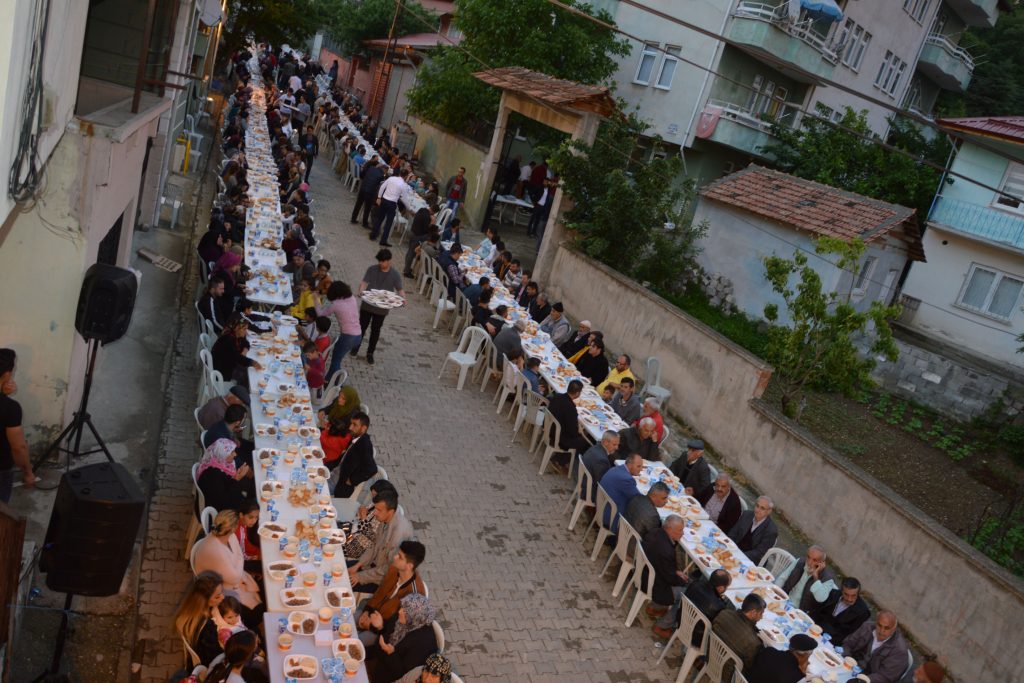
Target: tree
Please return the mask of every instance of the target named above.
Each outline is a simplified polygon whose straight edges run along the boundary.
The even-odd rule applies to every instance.
[[[982,29],[970,28],[959,41],[972,55],[977,62],[967,92],[962,94],[945,91],[941,94],[936,109],[943,116],[988,116],[1011,115],[1018,116],[1024,113],[1024,71],[1020,68],[1024,61],[1024,10],[1017,4],[1013,9],[1001,12],[997,24],[991,28]]]
[[[629,54],[629,43],[618,39],[613,32],[551,5],[545,0],[460,0],[454,22],[464,35],[460,47],[443,46],[439,48],[431,62],[420,68],[415,86],[407,92],[411,112],[451,129],[471,135],[492,125],[496,115],[500,92],[474,78],[471,73],[491,67],[520,66],[556,77],[588,84],[599,83],[609,78],[617,68],[615,56]],[[612,16],[578,0],[567,0],[569,4],[608,23],[612,23]]]
[[[898,354],[889,323],[899,315],[899,306],[886,306],[876,300],[865,313],[857,311],[850,301],[850,294],[824,291],[819,273],[809,265],[807,254],[797,251],[792,261],[773,255],[764,259],[766,279],[774,291],[784,299],[791,323],[789,327],[778,324],[779,312],[775,303],[764,308],[765,318],[773,324],[767,334],[766,357],[774,366],[783,390],[782,405],[785,415],[799,418],[804,391],[812,387],[836,391],[849,395],[869,381],[869,374],[875,363],[873,358],[879,354],[894,361]],[[822,237],[815,246],[819,255],[835,255],[834,266],[853,273],[864,251],[864,244],[859,239],[851,242]],[[870,354],[860,355],[854,341],[867,333],[872,322]],[[794,275],[798,278],[794,287],[790,285]]]
[[[617,115],[601,124],[594,145],[586,145],[578,141],[567,141],[549,154],[551,168],[559,175],[564,189],[575,205],[562,216],[566,227],[575,233],[577,245],[590,256],[639,281],[648,283],[656,290],[667,291],[675,286],[682,271],[692,263],[700,230],[677,228],[668,232],[664,226],[667,221],[682,226],[681,210],[693,196],[693,182],[688,180],[677,186],[672,184],[680,173],[682,162],[678,155],[657,156],[646,163],[634,163],[632,157],[638,139],[648,127],[633,114],[626,116]]]
[[[364,44],[365,40],[386,38],[389,34],[395,15],[397,0],[336,0],[325,16],[324,26],[328,33],[337,40],[346,55],[368,55],[369,51]],[[436,30],[437,18],[414,0],[404,0],[395,29],[395,36],[400,37],[406,35]]]
[[[228,9],[228,16],[224,34],[224,39],[229,52],[244,46],[251,40],[266,42],[276,45],[288,44],[293,47],[299,47],[316,32],[323,18],[337,0],[260,0],[256,3],[249,0],[231,0]]]
[[[764,151],[774,156],[776,166],[793,175],[884,201],[916,209],[922,220],[927,215],[941,178],[941,172],[920,163],[918,159],[926,159],[943,167],[948,160],[949,144],[943,135],[928,141],[914,124],[902,118],[890,119],[889,144],[910,153],[910,157],[885,149],[874,140],[864,112],[858,113],[847,107],[841,122],[842,129],[816,117],[804,117],[802,127],[795,129],[776,123],[772,126],[772,133],[778,141],[766,146]],[[850,129],[867,138],[848,132],[842,128]]]

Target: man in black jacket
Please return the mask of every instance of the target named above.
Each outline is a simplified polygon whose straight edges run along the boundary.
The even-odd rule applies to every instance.
[[[652,590],[652,600],[654,604],[646,608],[648,615],[661,617],[676,612],[676,606],[688,583],[687,575],[677,566],[675,547],[682,536],[685,524],[683,519],[677,515],[669,515],[660,526],[649,531],[643,539],[642,547],[647,558],[654,569],[654,578]],[[672,635],[670,629],[666,635],[659,631],[659,626],[655,623],[654,632],[667,638]],[[668,625],[674,624],[674,617]]]
[[[670,469],[682,482],[686,494],[699,498],[701,496],[706,494],[711,487],[710,467],[703,456],[704,450],[704,442],[699,439],[691,439],[687,445],[687,452],[679,457],[671,464]]]
[[[810,615],[823,630],[831,636],[833,645],[841,646],[845,638],[859,628],[870,616],[870,611],[866,603],[860,595],[861,583],[855,577],[847,577],[842,581],[841,588],[832,591],[827,599],[816,612]]]
[[[591,329],[591,325],[590,321],[584,320],[579,323],[577,332],[568,340],[562,343],[558,348],[561,353],[567,358],[569,358],[588,345]]]
[[[742,512],[739,519],[727,533],[730,537],[747,556],[750,561],[756,564],[760,562],[764,555],[775,545],[778,535],[778,529],[770,516],[774,506],[772,500],[766,496],[760,496],[755,503],[754,509]]]
[[[365,162],[360,174],[360,189],[351,217],[352,224],[358,223],[357,217],[361,208],[363,212],[361,223],[364,228],[370,229],[368,221],[371,210],[375,203],[378,190],[385,177],[385,167],[379,163],[379,156],[375,155],[371,159]]]
[[[334,490],[334,497],[343,498],[349,498],[354,493],[355,487],[369,479],[377,473],[377,466],[374,459],[374,449],[367,431],[370,423],[369,416],[362,412],[357,412],[352,416],[349,429],[353,437],[348,447],[337,462],[338,472],[338,480]]]
[[[568,385],[566,393],[554,395],[550,400],[548,407],[548,411],[552,417],[561,426],[560,439],[557,445],[561,449],[574,450],[578,453],[583,453],[590,447],[590,443],[583,436],[579,430],[578,412],[574,400],[581,395],[583,384],[578,380],[572,380]],[[564,467],[568,462],[563,459],[557,464]],[[550,443],[551,435],[545,435],[546,440]]]
[[[818,644],[812,637],[806,634],[797,634],[790,638],[788,651],[783,651],[770,647],[762,648],[749,671],[743,671],[750,683],[797,683],[804,678],[810,656]]]

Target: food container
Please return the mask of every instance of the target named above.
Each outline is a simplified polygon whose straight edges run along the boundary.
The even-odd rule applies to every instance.
[[[294,637],[288,633],[282,633],[278,635],[278,646],[281,651],[286,651],[290,650],[294,641]]]
[[[315,657],[307,655],[289,655],[284,658],[283,668],[284,672],[285,680],[291,679],[298,680],[311,680],[316,679],[319,673],[319,666],[318,661]]]

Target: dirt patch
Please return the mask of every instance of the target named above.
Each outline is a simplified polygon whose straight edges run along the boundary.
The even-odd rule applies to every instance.
[[[893,417],[879,418],[875,401],[864,403],[838,395],[810,393],[799,422],[813,433],[870,474],[890,487],[957,535],[963,536],[973,529],[986,512],[1000,513],[1005,509],[1014,490],[1024,484],[1024,471],[1003,454],[990,452],[974,453],[957,462],[945,451],[931,445],[916,434],[926,432],[931,427],[928,416],[921,418],[922,425],[911,424],[912,414],[895,424],[889,424]],[[779,406],[779,393],[772,382],[766,392],[765,399]],[[911,426],[916,433],[907,432]]]

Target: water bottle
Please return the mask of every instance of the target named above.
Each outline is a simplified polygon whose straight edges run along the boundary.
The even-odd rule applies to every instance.
[[[279,552],[283,552],[288,542],[286,536],[282,535],[279,540]]]
[[[271,522],[276,522],[278,519],[279,515],[279,511],[275,509],[274,508],[271,512],[270,516],[271,518]]]
[[[332,575],[330,571],[323,572],[323,587],[330,587]],[[317,564],[315,560],[313,564]]]
[[[294,576],[288,574],[285,578],[285,588],[288,589],[292,588],[294,581]]]
[[[340,630],[341,620],[339,616],[335,615],[332,619],[332,631],[336,633]]]
[[[281,617],[278,621],[278,626],[279,634],[283,634],[287,631],[288,621],[286,617]]]

